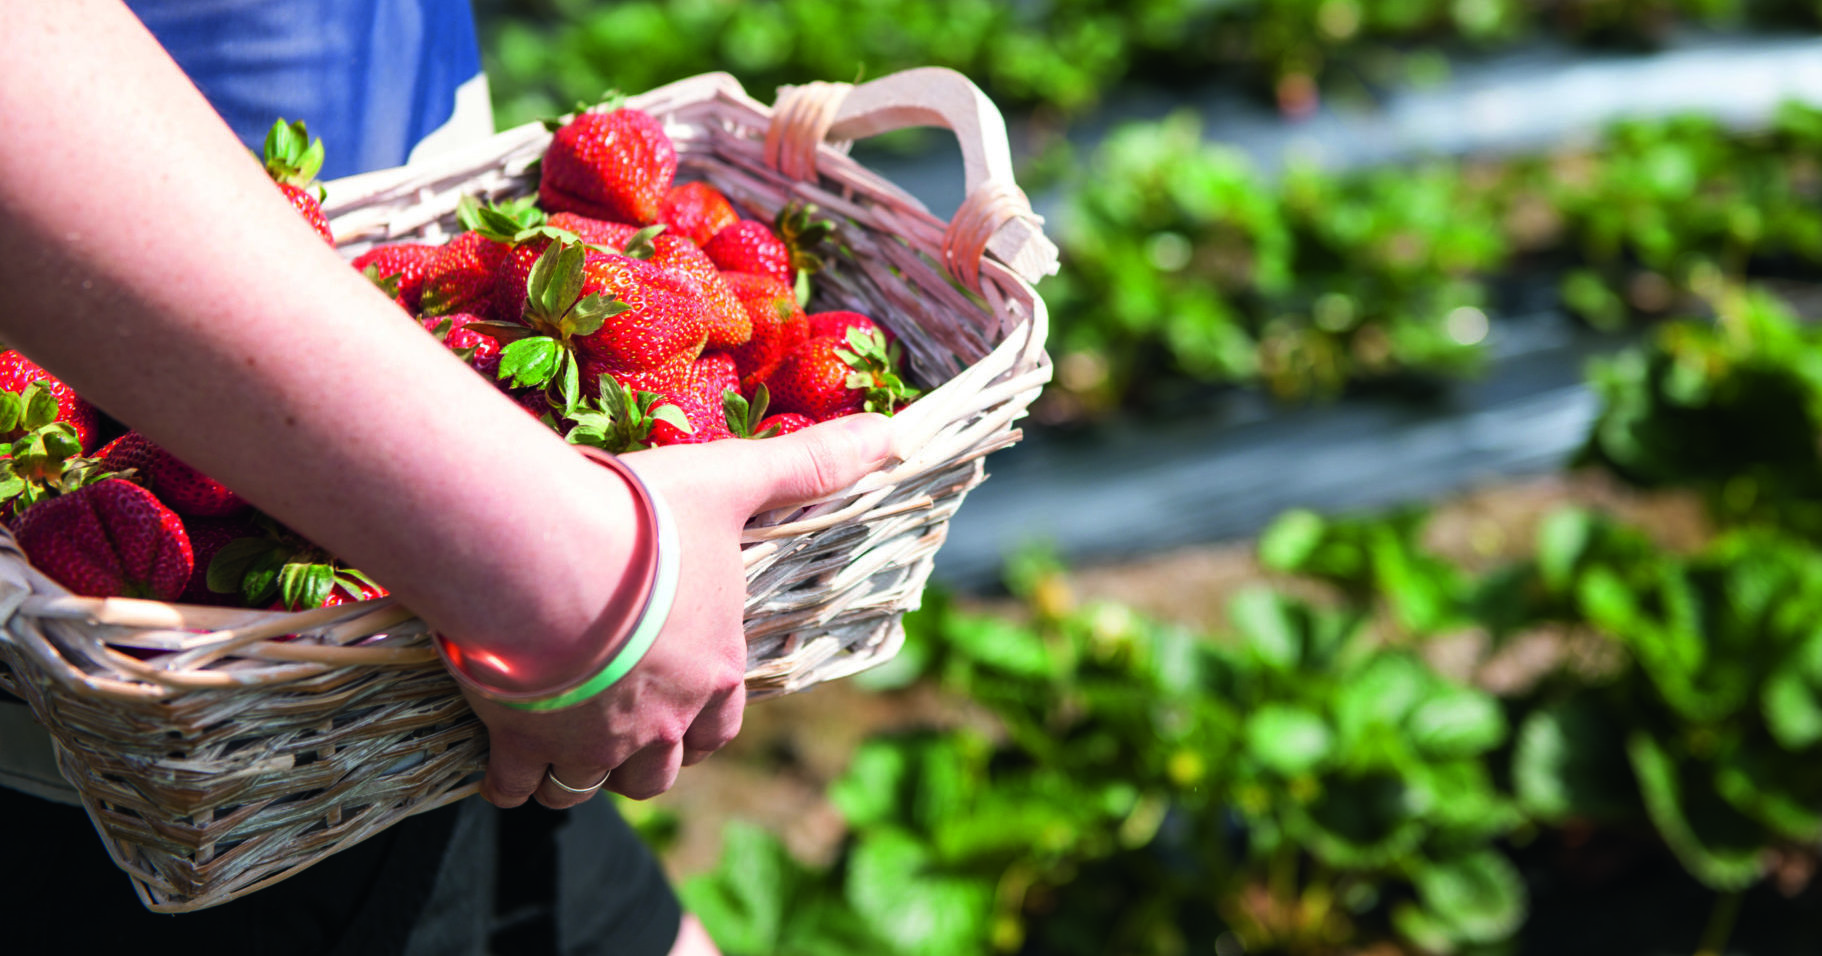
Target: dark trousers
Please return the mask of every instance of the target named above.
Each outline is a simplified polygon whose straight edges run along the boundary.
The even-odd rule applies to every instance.
[[[604,797],[562,813],[532,806],[502,812],[475,798],[406,820],[272,887],[208,910],[183,915],[151,914],[138,901],[127,878],[108,858],[85,811],[0,788],[0,826],[6,830],[0,910],[10,953],[105,952],[325,956],[593,956],[664,956],[674,941],[682,911],[657,861]]]

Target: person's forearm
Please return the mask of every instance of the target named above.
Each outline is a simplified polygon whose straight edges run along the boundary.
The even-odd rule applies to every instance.
[[[623,489],[464,367],[332,252],[292,210],[224,124],[126,9],[113,0],[0,0],[0,118],[0,334],[100,406],[395,589],[408,604],[466,616],[460,626],[499,635],[518,625],[567,633],[600,610],[627,558],[613,528],[631,528],[631,504]],[[571,594],[564,607],[518,606],[484,596]],[[593,577],[573,587],[532,587],[554,573]]]

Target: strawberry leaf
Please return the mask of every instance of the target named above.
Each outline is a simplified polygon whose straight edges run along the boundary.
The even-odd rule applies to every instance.
[[[45,388],[35,381],[23,392],[24,406],[24,417],[23,426],[29,430],[42,428],[56,420],[59,412],[56,398]]]
[[[466,231],[475,231],[481,228],[481,204],[478,198],[472,195],[463,195],[458,200],[456,215],[458,221]]]
[[[283,565],[278,574],[278,589],[281,602],[286,609],[304,609],[322,607],[334,588],[335,578],[333,566],[325,563],[294,561]]]
[[[667,403],[649,409],[649,418],[654,422],[662,421],[687,434],[693,433],[693,429],[683,411],[675,405]]]
[[[399,294],[401,277],[399,274],[381,275],[378,265],[371,263],[362,269],[362,274],[379,289],[390,298],[396,298]]]
[[[628,237],[620,254],[630,258],[645,260],[656,254],[656,248],[653,240],[666,230],[666,226],[662,223],[644,227]]]
[[[564,324],[571,335],[584,337],[595,333],[605,324],[606,320],[630,310],[632,306],[617,298],[599,293],[591,293],[574,306]]]
[[[286,566],[286,557],[282,549],[272,548],[249,562],[240,582],[240,590],[244,603],[253,608],[268,603],[278,592],[278,581],[281,570]]]
[[[556,340],[547,336],[536,336],[515,341],[502,348],[497,378],[516,387],[545,387],[557,373],[561,358],[567,354]]]
[[[244,580],[255,561],[274,552],[278,545],[272,539],[248,537],[233,540],[221,548],[211,560],[205,572],[205,582],[209,590],[217,593],[228,594],[240,592]]]
[[[24,422],[25,410],[25,401],[20,394],[12,392],[0,392],[0,431],[9,433],[21,428]]]
[[[580,401],[579,383],[580,375],[579,364],[572,353],[566,350],[562,352],[560,360],[562,368],[560,384],[560,390],[563,401],[562,407],[566,412],[576,407]]]

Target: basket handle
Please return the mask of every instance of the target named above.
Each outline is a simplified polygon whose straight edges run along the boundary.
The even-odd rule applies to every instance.
[[[803,181],[816,177],[816,149],[827,141],[847,141],[914,126],[944,127],[955,133],[963,156],[966,196],[944,234],[943,252],[950,273],[969,288],[980,291],[979,270],[984,255],[990,253],[1030,283],[1058,270],[1057,248],[1042,232],[1042,221],[1016,184],[1004,119],[989,98],[964,75],[946,68],[927,67],[902,71],[859,85],[818,82],[780,88],[765,144],[766,161],[786,176]]]

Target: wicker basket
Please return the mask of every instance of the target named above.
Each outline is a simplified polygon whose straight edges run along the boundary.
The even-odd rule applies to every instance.
[[[900,463],[825,503],[755,518],[746,531],[748,687],[755,699],[857,672],[891,657],[902,639],[901,614],[916,606],[949,520],[967,491],[984,479],[983,456],[1018,440],[1013,426],[1048,378],[1045,308],[1029,284],[1055,268],[1055,252],[1012,180],[1004,123],[989,101],[959,73],[926,68],[852,87],[821,83],[782,90],[776,110],[754,101],[726,74],[701,75],[632,99],[662,120],[679,147],[680,178],[706,179],[755,216],[769,217],[792,199],[811,202],[836,221],[844,252],[819,279],[817,308],[862,310],[881,320],[905,344],[912,378],[929,392],[893,420]],[[26,700],[56,741],[62,772],[77,788],[108,850],[151,910],[178,913],[208,907],[267,886],[401,819],[473,794],[486,756],[486,735],[438,661],[420,620],[387,600],[288,614],[73,596],[26,564],[10,538],[0,534],[0,685]],[[534,166],[550,136],[536,124],[505,132],[458,155],[330,183],[327,211],[346,255],[407,237],[437,242],[455,231],[454,208],[462,195],[503,198],[535,191]],[[961,142],[969,195],[951,225],[933,218],[916,200],[848,158],[843,141],[909,125],[946,125]]]

